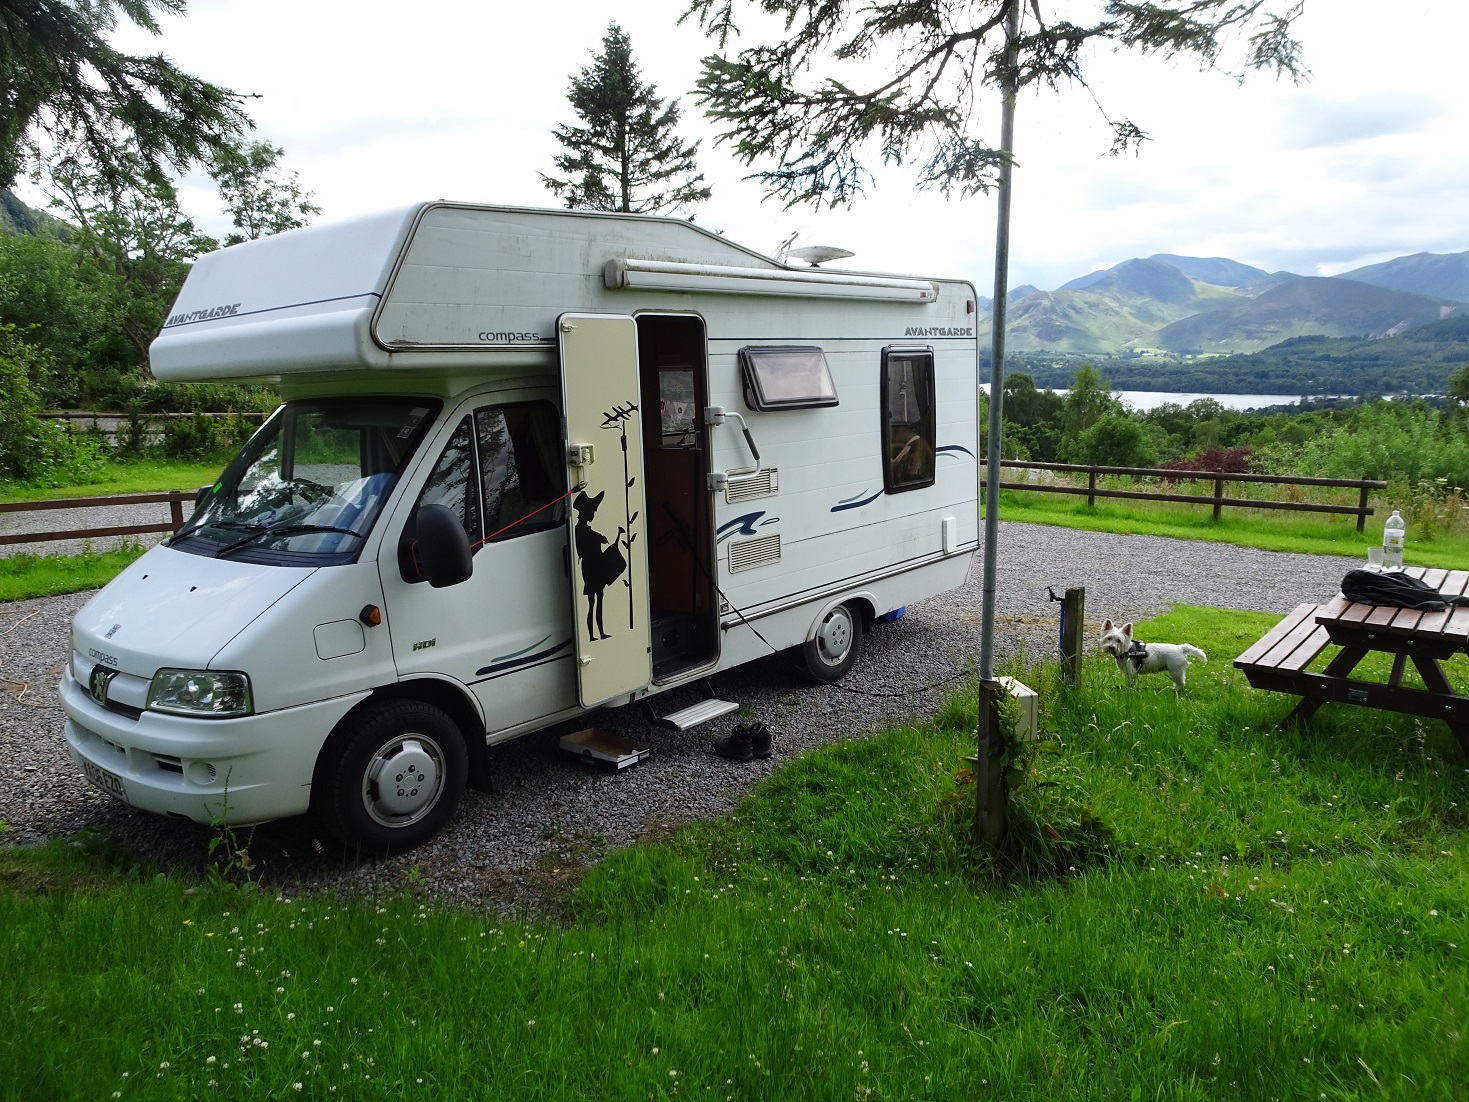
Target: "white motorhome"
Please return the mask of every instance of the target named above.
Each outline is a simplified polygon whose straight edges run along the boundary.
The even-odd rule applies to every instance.
[[[76,614],[62,690],[66,738],[92,783],[142,809],[240,826],[315,810],[346,843],[384,854],[416,846],[447,820],[466,784],[488,784],[488,746],[599,706],[628,704],[787,647],[819,681],[842,677],[872,619],[963,582],[976,544],[976,294],[969,283],[790,267],[679,219],[439,203],[281,234],[200,258],[151,352],[160,380],[253,380],[278,386],[283,402],[210,488],[183,529],[139,559]],[[669,718],[682,727],[735,706],[709,701]]]

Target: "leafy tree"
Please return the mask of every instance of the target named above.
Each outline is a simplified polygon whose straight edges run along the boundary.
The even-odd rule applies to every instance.
[[[217,241],[201,232],[179,206],[176,186],[147,167],[140,152],[128,142],[119,149],[117,168],[133,185],[116,188],[112,175],[90,159],[86,148],[75,148],[38,168],[35,179],[52,195],[52,205],[78,227],[73,239],[108,295],[107,320],[130,348],[133,365],[149,378],[148,347],[158,332],[195,256],[218,247]]]
[[[1457,369],[1448,378],[1447,391],[1449,396],[1459,403],[1469,403],[1469,364],[1465,364]]]
[[[181,168],[239,135],[249,123],[238,94],[184,73],[161,55],[135,56],[119,52],[106,40],[121,16],[154,35],[161,33],[153,13],[183,14],[187,0],[0,0],[0,186],[14,182],[38,133],[55,145],[81,145],[102,176],[115,186],[137,165],[157,174],[165,162]]]
[[[1004,381],[1004,396],[1003,412],[1007,420],[1023,426],[1030,426],[1048,423],[1060,423],[1064,401],[1053,389],[1038,390],[1031,375],[1025,372],[1016,371],[1007,374]]]
[[[1084,364],[1078,369],[1062,405],[1062,439],[1060,453],[1066,462],[1090,463],[1096,461],[1084,458],[1085,451],[1081,444],[1082,437],[1091,427],[1106,416],[1120,412],[1120,402],[1111,392],[1111,388],[1092,365]]]
[[[1152,467],[1157,464],[1157,456],[1140,421],[1122,412],[1113,411],[1106,414],[1081,433],[1073,446],[1074,462],[1107,466]]]
[[[723,129],[720,136],[746,164],[774,158],[778,166],[755,175],[789,203],[851,202],[869,175],[862,159],[870,149],[890,164],[918,157],[920,182],[967,194],[987,190],[1004,155],[976,134],[972,114],[977,95],[986,87],[1086,84],[1082,58],[1086,50],[1106,45],[1166,56],[1191,55],[1207,67],[1265,70],[1299,79],[1304,72],[1292,27],[1302,0],[1108,0],[1079,24],[1050,14],[1063,4],[1036,0],[737,0],[692,0],[689,10],[724,49],[737,30],[736,9],[776,17],[778,39],[747,47],[734,56],[707,56],[696,96]],[[1133,147],[1147,136],[1134,122],[1112,119],[1115,153]],[[1005,23],[1013,8],[1024,17],[1013,53],[1007,50]]]
[[[644,83],[632,58],[630,38],[613,22],[603,40],[601,53],[569,83],[568,100],[583,126],[561,125],[553,133],[568,152],[555,157],[555,167],[567,176],[558,178],[541,174],[542,181],[571,208],[638,213],[654,213],[686,207],[709,198],[711,194],[694,162],[699,143],[685,144],[674,133],[681,114],[677,99],[667,103],[656,95],[656,87]]]
[[[305,226],[313,216],[322,212],[312,201],[312,193],[305,191],[295,171],[286,176],[278,163],[285,151],[267,142],[255,141],[243,147],[230,147],[216,154],[209,170],[238,232],[228,235],[223,243],[227,246]]]

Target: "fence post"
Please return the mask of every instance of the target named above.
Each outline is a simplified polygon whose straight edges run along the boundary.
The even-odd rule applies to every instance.
[[[170,518],[174,527],[174,531],[178,531],[183,525],[184,521],[183,512],[183,492],[176,490],[169,493]]]
[[[1089,485],[1088,506],[1095,507],[1095,494],[1097,473],[1094,468],[1089,471]]]
[[[1066,588],[1061,604],[1060,631],[1061,664],[1063,679],[1070,684],[1077,685],[1081,682],[1084,627],[1084,609],[1085,587]]]
[[[1357,518],[1357,522],[1356,529],[1359,533],[1363,533],[1365,528],[1366,510],[1368,501],[1368,485],[1364,482],[1361,486],[1359,496],[1359,512]]]
[[[1222,504],[1224,481],[1223,477],[1217,477],[1215,480],[1213,514],[1213,521],[1217,523],[1221,520],[1222,510]]]

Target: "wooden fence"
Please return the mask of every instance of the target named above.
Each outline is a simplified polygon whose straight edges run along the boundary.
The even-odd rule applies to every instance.
[[[169,503],[171,520],[167,523],[136,524],[61,531],[16,533],[0,535],[0,546],[77,539],[89,539],[107,536],[136,535],[175,531],[184,524],[184,503],[192,503],[196,494],[190,491],[172,491],[164,493],[131,494],[4,503],[0,503],[0,513],[12,513],[50,510],[161,503]]]
[[[1003,468],[1048,470],[1087,476],[1087,486],[1046,483],[1000,481],[1000,489],[1086,495],[1091,507],[1099,497],[1212,505],[1213,520],[1220,520],[1223,507],[1253,508],[1355,515],[1357,531],[1364,531],[1366,518],[1375,511],[1367,505],[1369,490],[1386,488],[1387,482],[1365,479],[1355,480],[1242,473],[1196,472],[1161,468],[1139,468],[1052,463],[1018,460],[1001,460]],[[1357,506],[1223,496],[1225,483],[1264,483],[1306,487],[1356,488],[1359,492]],[[1213,495],[1113,489],[1097,486],[1098,475],[1120,475],[1138,478],[1155,478],[1172,483],[1187,481],[1213,481]]]

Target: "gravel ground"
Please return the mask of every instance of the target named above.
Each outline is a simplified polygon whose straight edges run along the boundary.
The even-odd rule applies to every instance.
[[[90,530],[111,527],[170,523],[170,506],[165,503],[121,505],[0,513],[0,535]],[[140,535],[100,537],[88,540],[61,540],[5,545],[0,545],[0,557],[22,553],[53,555],[76,555],[86,550],[105,551],[129,543],[150,547],[166,536],[167,532]],[[185,515],[191,511],[191,504],[185,503]]]
[[[753,709],[777,734],[771,760],[738,765],[712,756],[708,747],[725,723],[676,734],[654,727],[640,708],[610,710],[491,749],[495,793],[468,792],[454,820],[436,839],[403,858],[354,862],[307,817],[258,827],[250,847],[264,884],[284,891],[329,890],[369,895],[398,890],[416,866],[419,888],[440,899],[499,909],[541,905],[608,849],[727,812],[752,785],[801,751],[933,711],[945,689],[912,691],[976,664],[980,646],[981,560],[977,558],[967,586],[910,607],[901,622],[877,625],[842,686],[813,686],[799,679],[787,658],[773,656],[711,679],[716,693]],[[1085,586],[1089,640],[1103,617],[1130,619],[1154,615],[1177,603],[1285,612],[1303,600],[1328,600],[1355,560],[1267,552],[1221,544],[1082,532],[1062,528],[1004,522],[1001,527],[997,591],[997,651],[1002,657],[1023,646],[1031,656],[1055,653],[1058,615],[1045,587]],[[97,824],[149,858],[188,868],[201,868],[212,829],[133,810],[87,786],[65,745],[55,688],[67,657],[70,618],[90,593],[0,606],[0,814],[11,840],[27,842]],[[560,734],[592,722],[653,747],[651,758],[624,773],[597,772],[557,753]],[[701,698],[699,687],[686,687],[655,701],[663,713]]]

